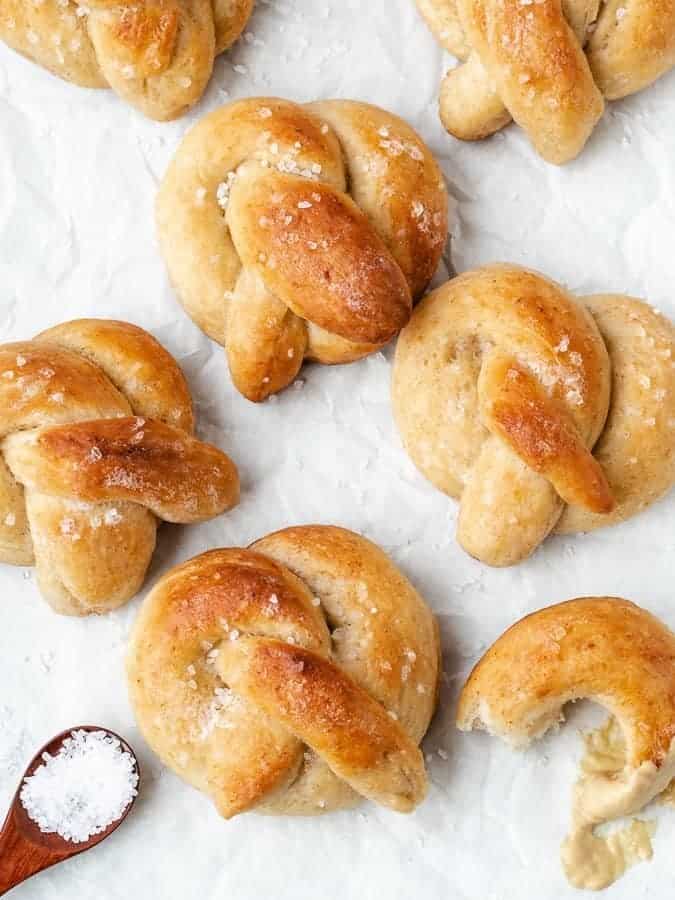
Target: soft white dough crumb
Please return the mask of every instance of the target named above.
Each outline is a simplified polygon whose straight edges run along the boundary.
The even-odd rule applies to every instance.
[[[28,815],[44,833],[57,833],[68,842],[81,843],[102,832],[110,825],[119,820],[137,793],[138,778],[134,757],[122,747],[118,739],[104,731],[86,732],[79,729],[65,739],[56,755],[43,754],[43,764],[23,782],[20,799]]]

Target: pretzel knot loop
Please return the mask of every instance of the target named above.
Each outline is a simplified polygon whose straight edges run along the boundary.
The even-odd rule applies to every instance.
[[[577,301],[560,286],[531,271],[508,265],[492,265],[458,276],[423,300],[399,339],[393,373],[394,412],[405,446],[418,468],[441,490],[461,501],[457,538],[468,552],[491,565],[509,565],[528,557],[555,527],[560,532],[584,532],[626,520],[666,494],[675,482],[675,373],[672,362],[675,351],[674,325],[641,300],[619,295],[597,295]]]
[[[465,63],[447,74],[441,90],[441,119],[451,135],[472,141],[490,135],[514,119],[526,131],[539,154],[550,163],[563,164],[579,154],[604,111],[604,98],[611,100],[630,95],[646,87],[675,65],[675,0],[642,0],[636,2],[584,0],[461,0],[418,0],[419,8],[444,46]]]
[[[22,0],[3,0],[0,16],[0,38],[15,50],[63,78],[86,87],[110,87],[125,100],[153,119],[168,120],[180,116],[200,99],[211,75],[215,57],[233,44],[241,34],[252,12],[254,0],[41,0],[37,2]]]
[[[186,136],[158,192],[157,215],[160,239],[173,284],[189,314],[205,332],[225,347],[234,383],[246,397],[257,402],[285,387],[295,378],[305,358],[329,364],[356,360],[386,344],[408,320],[414,299],[421,295],[436,269],[447,237],[447,195],[440,170],[417,134],[400,119],[366,104],[330,101],[302,106],[276,99],[262,98],[234,103],[206,117]]]
[[[236,467],[223,452],[192,437],[193,423],[192,403],[183,375],[172,356],[149,334],[131,324],[102,320],[78,320],[52,328],[28,342],[0,345],[0,560],[19,565],[36,564],[39,583],[46,600],[59,612],[76,616],[118,607],[138,591],[153,553],[158,519],[178,523],[196,522],[218,515],[238,501],[239,484]]]
[[[339,528],[311,526],[286,529],[263,539],[247,550],[230,549],[208,552],[174,569],[157,584],[142,608],[130,644],[128,670],[132,702],[145,738],[170,768],[212,798],[221,814],[228,818],[249,809],[276,814],[317,814],[351,806],[363,796],[399,811],[411,811],[424,797],[427,779],[418,745],[427,728],[436,703],[439,651],[436,622],[423,601],[380,549],[357,535]]]
[[[399,341],[393,380],[395,412],[407,447],[425,475],[453,496],[461,497],[459,540],[470,553],[491,564],[507,565],[530,554],[556,523],[564,501],[603,514],[614,505],[606,479],[591,450],[605,423],[609,404],[610,366],[604,343],[590,314],[555,284],[530,271],[495,265],[460,276],[423,302]]]

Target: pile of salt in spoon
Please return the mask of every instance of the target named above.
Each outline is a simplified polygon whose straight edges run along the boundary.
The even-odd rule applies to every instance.
[[[115,821],[119,820],[136,795],[139,778],[134,757],[126,750],[118,738],[104,731],[74,730],[62,743],[56,754],[42,753],[43,762],[32,775],[25,778],[20,791],[21,802],[28,815],[44,833],[56,833],[68,842],[81,843],[102,832]]]

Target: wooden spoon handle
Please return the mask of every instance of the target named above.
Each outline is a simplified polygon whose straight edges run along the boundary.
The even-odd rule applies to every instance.
[[[60,855],[47,848],[34,845],[24,838],[17,827],[11,809],[0,833],[0,896],[4,894],[23,881],[60,860]]]

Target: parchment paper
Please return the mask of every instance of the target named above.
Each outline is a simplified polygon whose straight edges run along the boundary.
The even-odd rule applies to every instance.
[[[232,390],[223,353],[194,327],[172,296],[154,235],[153,202],[158,179],[190,122],[231,98],[272,93],[304,101],[320,97],[356,97],[389,107],[417,126],[442,163],[457,203],[453,257],[457,270],[499,259],[533,266],[582,292],[632,292],[675,316],[675,73],[637,97],[612,105],[580,160],[559,170],[540,161],[516,127],[480,144],[460,144],[442,132],[435,101],[447,63],[410,0],[261,0],[244,39],[218,63],[208,94],[190,117],[168,125],[148,122],[108,92],[91,92],[67,85],[0,47],[0,341],[24,339],[54,323],[77,316],[122,317],[148,328],[176,355],[184,368],[197,402],[200,434],[228,450],[240,467],[244,491],[240,508],[210,524],[188,528],[162,527],[148,586],[172,565],[212,546],[241,545],[288,523],[333,522],[359,530],[384,546],[421,591],[442,622],[446,675],[440,712],[425,743],[432,785],[427,802],[409,818],[365,804],[359,811],[309,820],[277,819],[247,815],[225,824],[205,798],[162,769],[138,734],[127,700],[123,664],[126,637],[142,597],[107,617],[78,620],[57,617],[40,598],[31,571],[0,566],[0,805],[8,804],[26,760],[53,733],[83,722],[102,723],[124,734],[140,752],[144,777],[142,797],[126,825],[100,847],[17,888],[16,900],[119,898],[329,900],[441,900],[557,900],[578,895],[566,884],[558,861],[581,744],[577,729],[601,718],[594,709],[576,708],[563,730],[522,755],[483,735],[459,735],[452,724],[457,692],[475,659],[501,631],[526,612],[578,595],[617,594],[636,600],[675,626],[673,574],[675,496],[624,526],[585,537],[550,539],[533,559],[513,569],[493,571],[468,558],[454,542],[456,507],[419,476],[402,451],[389,411],[390,351],[342,368],[306,367],[300,385],[260,408],[248,403]],[[675,867],[675,811],[660,810],[653,862],[639,865],[606,894],[611,900],[670,899]]]

